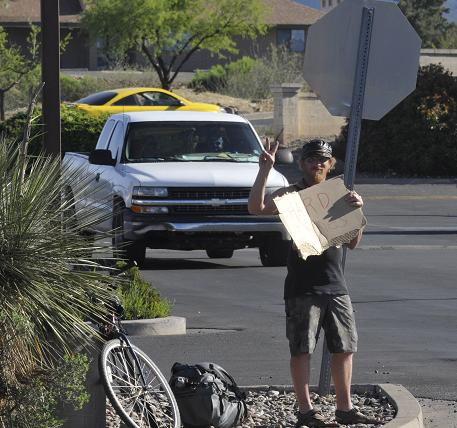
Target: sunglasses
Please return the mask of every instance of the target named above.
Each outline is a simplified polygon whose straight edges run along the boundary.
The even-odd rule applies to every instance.
[[[323,156],[309,156],[311,157],[306,157],[304,160],[309,163],[318,163],[323,164],[327,161],[331,159],[330,158]]]

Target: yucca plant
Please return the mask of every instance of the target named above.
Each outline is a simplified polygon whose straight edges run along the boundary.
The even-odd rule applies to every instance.
[[[99,221],[91,208],[76,211],[75,202],[79,197],[68,191],[69,187],[78,188],[77,192],[87,192],[86,179],[80,171],[61,165],[60,159],[43,156],[32,158],[25,156],[16,144],[9,144],[4,138],[0,140],[0,356],[0,427],[4,416],[14,411],[16,405],[13,391],[20,385],[26,385],[35,374],[50,372],[67,356],[73,353],[76,345],[91,343],[98,333],[85,321],[106,317],[115,280],[97,260],[99,255],[111,249],[95,245],[80,232]]]

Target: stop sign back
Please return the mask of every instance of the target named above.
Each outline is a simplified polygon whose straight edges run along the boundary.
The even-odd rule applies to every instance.
[[[415,89],[420,55],[421,40],[396,4],[387,1],[371,0],[345,0],[310,27],[306,48],[304,68],[305,79],[332,115],[349,117],[351,106],[363,7],[374,7],[374,15],[362,117],[366,119],[379,120],[389,111]]]

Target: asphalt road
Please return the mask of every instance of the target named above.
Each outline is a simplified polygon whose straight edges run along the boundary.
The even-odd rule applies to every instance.
[[[457,191],[455,183],[439,184],[412,184],[411,180],[392,184],[362,184],[355,187],[365,198],[364,211],[368,219],[366,234],[359,248],[348,253],[346,273],[356,313],[360,340],[355,360],[353,383],[401,383],[417,397],[435,400],[457,400],[457,283]],[[173,313],[187,318],[188,335],[133,339],[158,362],[160,368],[167,374],[175,361],[184,362],[213,361],[225,366],[241,384],[290,384],[287,343],[285,338],[282,290],[285,268],[262,268],[256,249],[236,251],[233,259],[209,260],[202,251],[182,252],[149,250],[147,264],[141,274],[175,303]],[[312,384],[318,384],[321,349],[319,344],[312,363]]]

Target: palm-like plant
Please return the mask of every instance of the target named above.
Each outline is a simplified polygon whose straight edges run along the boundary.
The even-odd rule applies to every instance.
[[[0,143],[0,357],[0,416],[5,405],[5,385],[21,381],[36,370],[49,369],[61,357],[70,352],[75,343],[87,343],[97,336],[96,331],[85,321],[106,316],[107,306],[112,297],[113,277],[106,274],[106,268],[102,268],[97,261],[97,253],[105,253],[108,249],[91,243],[81,234],[81,230],[99,221],[90,208],[76,212],[74,199],[68,197],[66,190],[69,184],[77,181],[79,192],[87,191],[81,171],[75,170],[62,170],[60,160],[43,156],[31,159],[21,155],[19,150],[2,139]]]

